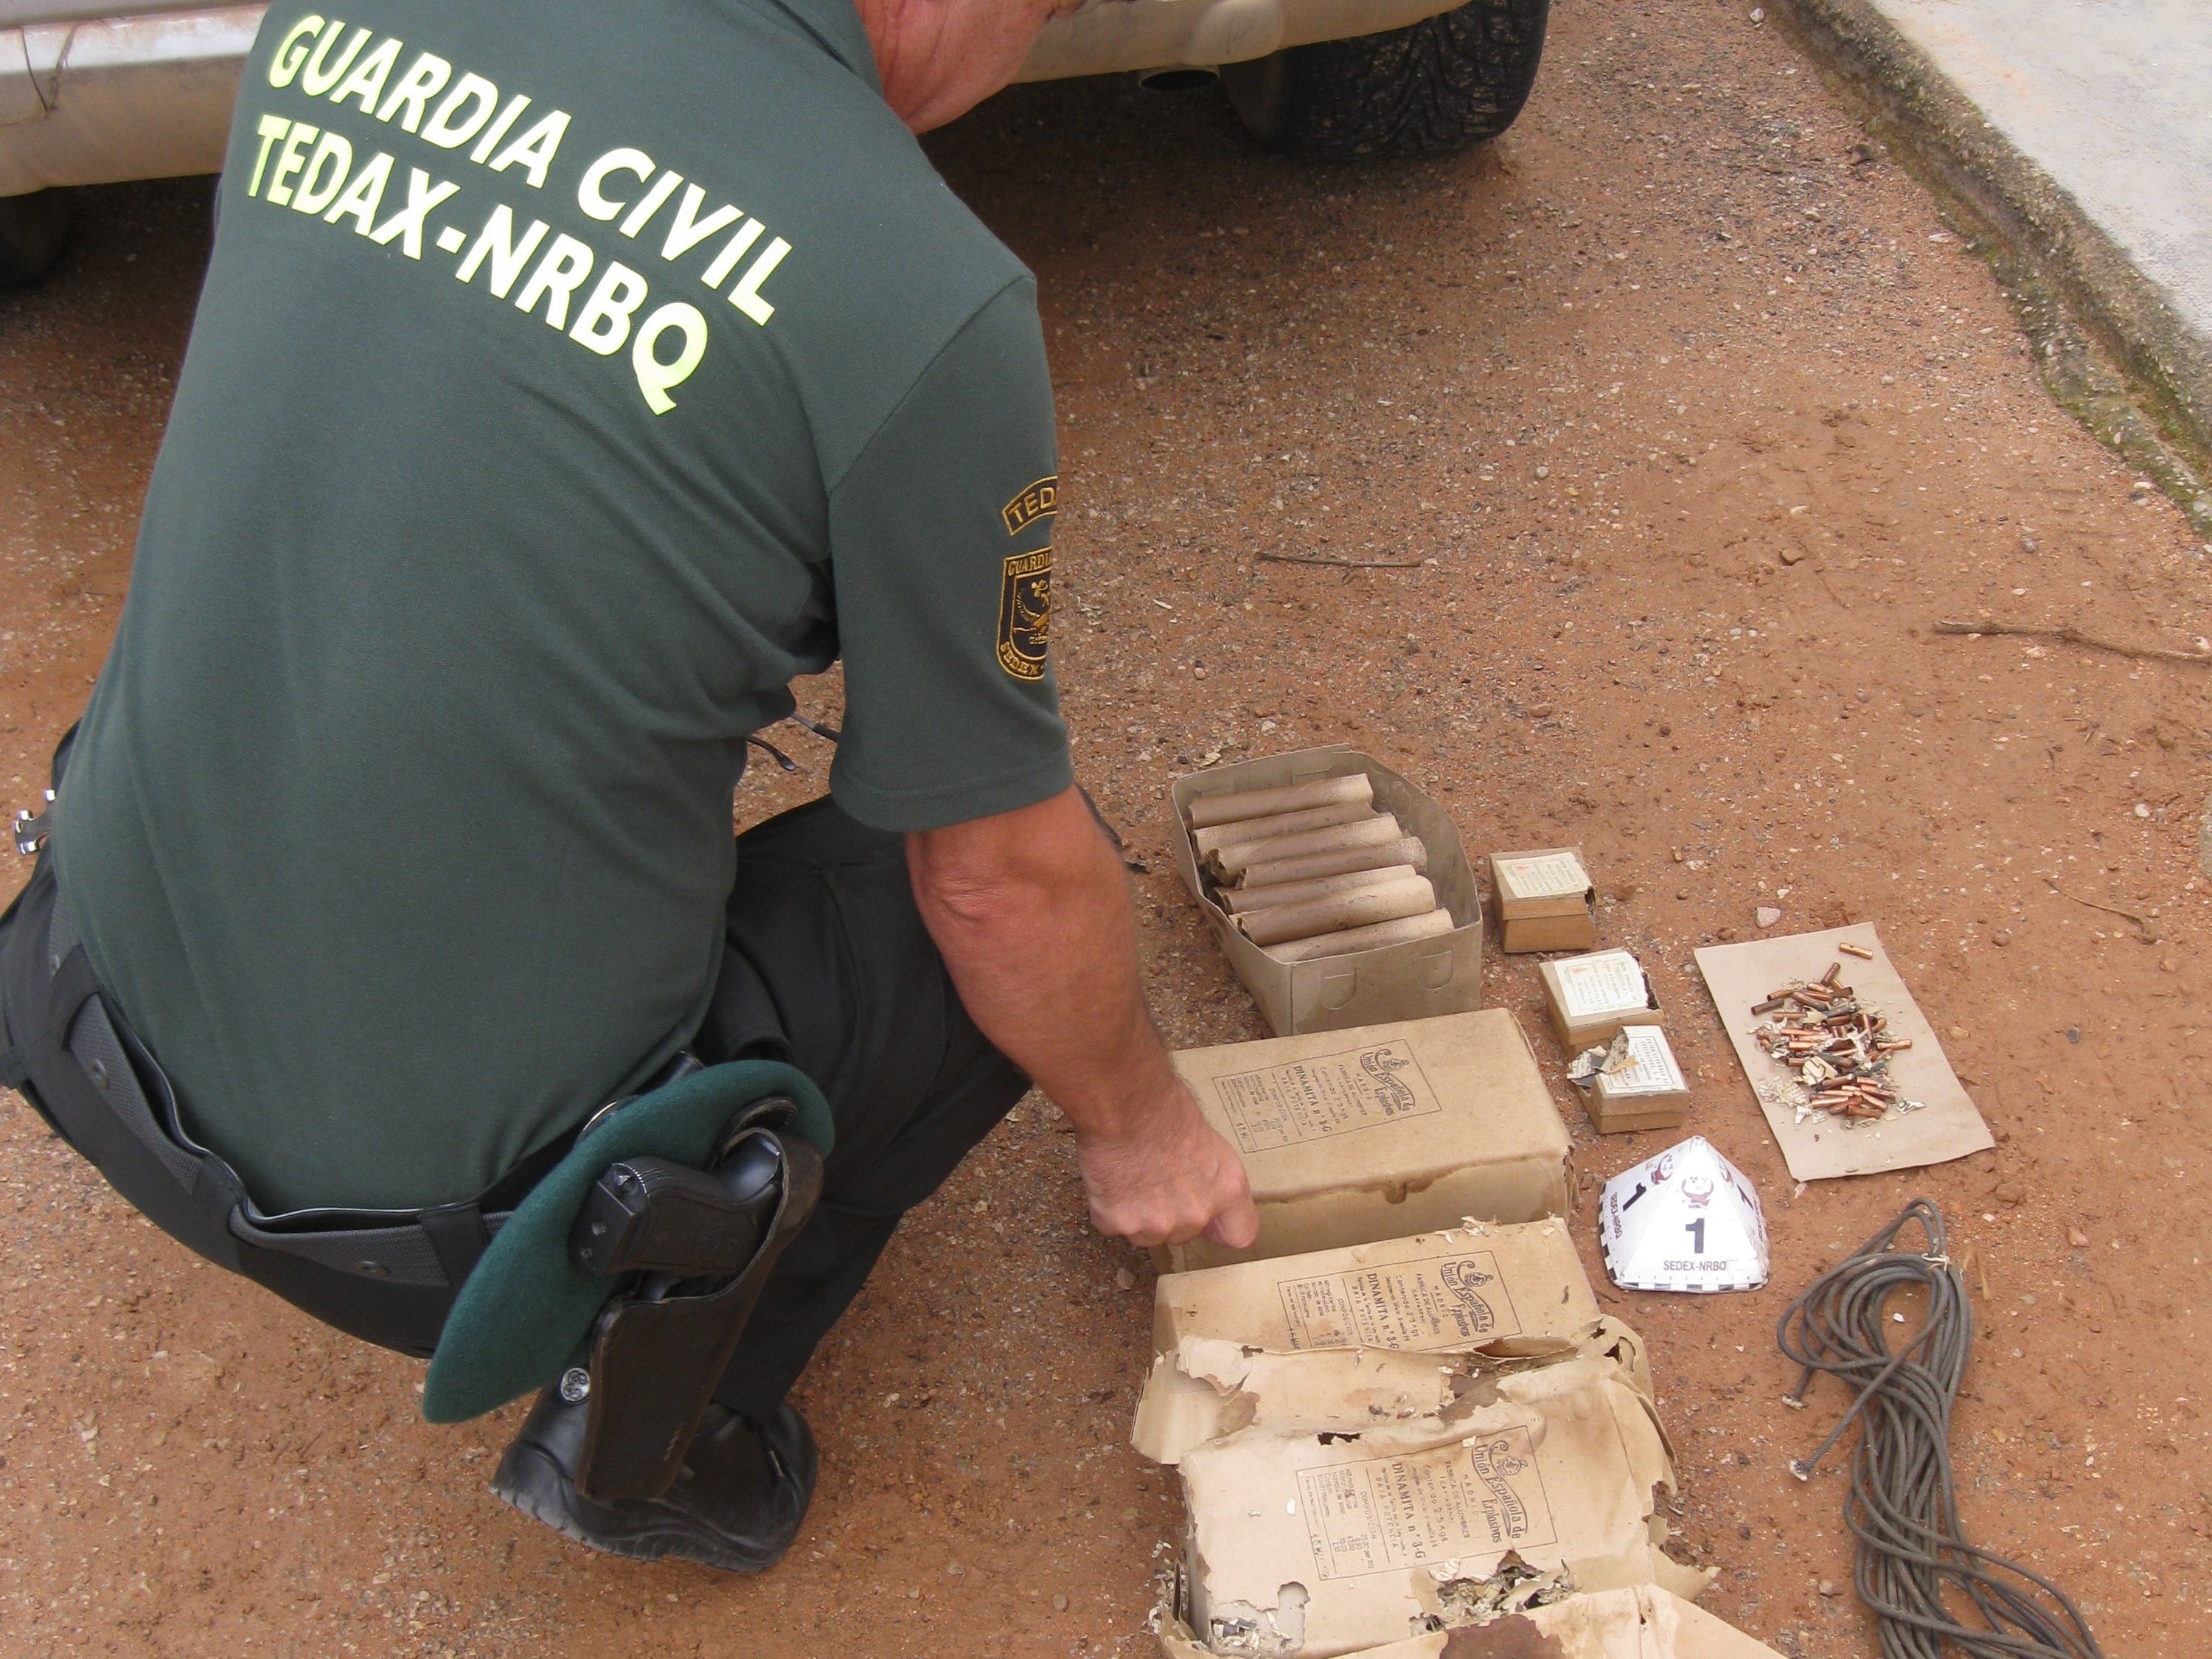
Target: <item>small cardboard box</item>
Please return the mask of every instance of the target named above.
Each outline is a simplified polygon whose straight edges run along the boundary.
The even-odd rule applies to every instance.
[[[1170,789],[1175,819],[1169,839],[1181,878],[1200,904],[1238,977],[1249,988],[1270,1028],[1281,1036],[1476,1009],[1480,1004],[1481,910],[1479,887],[1453,822],[1443,808],[1399,774],[1358,750],[1337,745],[1271,756],[1177,778]],[[1427,876],[1455,927],[1449,933],[1348,955],[1291,963],[1278,960],[1237,930],[1202,880],[1188,824],[1188,807],[1199,796],[1263,789],[1364,772],[1370,779],[1377,810],[1391,812],[1428,848]]]
[[[1686,1116],[1690,1091],[1662,1027],[1632,1024],[1623,1028],[1628,1048],[1629,1064],[1620,1071],[1598,1073],[1593,1079],[1588,1105],[1590,1119],[1600,1133],[1609,1133],[1678,1127]]]
[[[1654,1583],[1693,1595],[1709,1578],[1669,1560],[1653,1543],[1654,1486],[1674,1485],[1668,1451],[1650,1403],[1610,1360],[1577,1358],[1498,1378],[1462,1394],[1446,1379],[1407,1377],[1407,1393],[1438,1402],[1426,1411],[1395,1410],[1363,1398],[1334,1420],[1271,1409],[1269,1395],[1255,1396],[1250,1426],[1185,1450],[1179,1464],[1188,1516],[1182,1583],[1186,1625],[1217,1652],[1297,1654],[1301,1659],[1334,1659],[1434,1625],[1477,1624],[1511,1602]],[[1383,1354],[1381,1359],[1436,1373],[1435,1360]],[[1340,1365],[1349,1355],[1315,1354],[1290,1364]]]
[[[1481,1627],[1434,1632],[1358,1651],[1346,1659],[1522,1659],[1535,1654],[1546,1659],[1782,1659],[1776,1650],[1667,1589],[1654,1584],[1601,1591],[1504,1614]],[[1155,1622],[1166,1659],[1216,1659],[1212,1650],[1199,1644],[1187,1624],[1164,1607]]]
[[[1540,963],[1539,970],[1553,1024],[1571,1058],[1589,1047],[1607,1042],[1628,1024],[1659,1024],[1659,1004],[1648,976],[1629,951],[1613,950]]]
[[[1239,1152],[1261,1218],[1260,1237],[1252,1248],[1235,1252],[1201,1238],[1154,1252],[1163,1271],[1176,1272],[1359,1244],[1455,1226],[1467,1218],[1513,1224],[1565,1212],[1568,1134],[1518,1024],[1509,1012],[1491,1009],[1433,1018],[1182,1051],[1173,1058],[1208,1120]]]
[[[1589,949],[1596,944],[1595,893],[1579,847],[1492,854],[1492,889],[1500,919],[1502,949],[1509,953]]]
[[[1548,1218],[1531,1224],[1463,1227],[1363,1245],[1164,1276],[1156,1285],[1154,1333],[1156,1351],[1165,1354],[1187,1337],[1212,1338],[1274,1352],[1364,1346],[1423,1352],[1549,1341],[1577,1335],[1599,1317],[1598,1305],[1565,1220]]]

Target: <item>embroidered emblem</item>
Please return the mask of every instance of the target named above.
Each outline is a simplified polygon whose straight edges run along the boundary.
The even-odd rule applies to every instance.
[[[1009,536],[1017,535],[1036,520],[1056,513],[1057,474],[1040,478],[1008,501],[1000,511]]]
[[[996,655],[1004,672],[1018,679],[1034,681],[1043,678],[1048,651],[1051,598],[1052,551],[1049,546],[1033,552],[1006,556],[1002,562],[1002,582]]]

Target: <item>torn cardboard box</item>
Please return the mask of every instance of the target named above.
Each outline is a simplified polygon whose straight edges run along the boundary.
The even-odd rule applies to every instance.
[[[1492,887],[1500,919],[1501,948],[1509,953],[1589,949],[1596,943],[1595,890],[1580,848],[1492,854]]]
[[[1660,1024],[1658,1001],[1646,974],[1632,953],[1624,950],[1613,950],[1540,963],[1539,971],[1553,1026],[1571,1056],[1591,1046],[1608,1042],[1626,1024]]]
[[[1261,1216],[1261,1236],[1250,1249],[1234,1252],[1202,1238],[1154,1253],[1163,1271],[1174,1272],[1359,1244],[1454,1226],[1468,1218],[1488,1222],[1522,1222],[1565,1212],[1568,1135],[1518,1025],[1507,1011],[1492,1011],[1184,1051],[1174,1057],[1209,1121],[1237,1147]]]
[[[1654,1515],[1654,1486],[1673,1487],[1672,1465],[1650,1406],[1610,1360],[1574,1358],[1476,1384],[1428,1416],[1345,1415],[1331,1425],[1273,1420],[1262,1394],[1251,1426],[1185,1451],[1180,1464],[1189,1519],[1183,1563],[1187,1623],[1214,1654],[1295,1655],[1327,1659],[1441,1628],[1482,1623],[1506,1610],[1588,1592],[1655,1583],[1694,1595],[1708,1576],[1671,1562],[1656,1546],[1665,1523]],[[1381,1369],[1417,1366],[1418,1356],[1369,1352]],[[1430,1397],[1458,1391],[1432,1358]],[[1291,1357],[1298,1368],[1350,1358],[1342,1353]]]
[[[1505,1615],[1486,1625],[1439,1631],[1360,1650],[1347,1659],[1782,1659],[1774,1650],[1671,1591],[1652,1584],[1587,1594]],[[1156,1609],[1152,1625],[1168,1659],[1214,1659],[1212,1650],[1200,1645],[1171,1607]]]
[[[1610,1133],[1679,1127],[1687,1115],[1690,1091],[1663,1030],[1656,1025],[1629,1024],[1613,1041],[1623,1052],[1621,1064],[1601,1066],[1591,1079],[1588,1109],[1593,1124],[1601,1133]]]
[[[1347,1029],[1381,1021],[1436,1016],[1475,1008],[1480,1001],[1481,910],[1479,888],[1454,823],[1440,805],[1395,770],[1348,746],[1329,746],[1267,757],[1178,778],[1172,786],[1171,849],[1182,880],[1200,905],[1230,962],[1277,1034]],[[1201,874],[1200,859],[1217,869],[1233,864],[1241,882],[1257,890],[1290,887],[1383,870],[1401,884],[1395,902],[1380,900],[1360,881],[1281,897],[1281,902],[1339,902],[1320,925],[1342,933],[1264,945],[1246,934],[1221,899],[1224,890]],[[1312,825],[1276,838],[1271,852],[1281,855],[1285,841],[1313,849],[1251,863],[1255,849],[1235,840],[1234,824],[1269,822],[1279,830],[1301,814],[1330,815],[1346,805],[1373,820]],[[1404,911],[1415,875],[1426,878],[1430,908],[1414,915],[1383,913]],[[1381,837],[1370,845],[1345,846],[1346,836]]]
[[[1164,1276],[1155,1286],[1155,1349],[1165,1354],[1187,1337],[1212,1338],[1277,1352],[1366,1346],[1425,1352],[1565,1338],[1587,1328],[1600,1312],[1565,1222],[1549,1218],[1525,1224],[1468,1226],[1341,1249]]]
[[[1516,1371],[1580,1358],[1614,1364],[1642,1397],[1654,1398],[1647,1352],[1641,1338],[1620,1322],[1601,1316],[1553,1335],[1501,1339],[1442,1354],[1364,1347],[1273,1353],[1218,1338],[1188,1335],[1156,1358],[1133,1419],[1130,1444],[1142,1455],[1164,1465],[1176,1465],[1192,1449],[1248,1428],[1294,1425],[1333,1429],[1435,1416],[1477,1389],[1489,1389]]]

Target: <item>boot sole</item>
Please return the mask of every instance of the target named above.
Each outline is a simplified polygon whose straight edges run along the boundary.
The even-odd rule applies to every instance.
[[[532,1446],[523,1444],[510,1448],[489,1485],[495,1498],[574,1542],[603,1553],[647,1562],[674,1558],[738,1576],[757,1575],[775,1565],[789,1548],[788,1542],[767,1556],[719,1550],[703,1542],[696,1529],[675,1524],[614,1535],[591,1531],[578,1517],[574,1506],[579,1499],[572,1480],[553,1459]]]

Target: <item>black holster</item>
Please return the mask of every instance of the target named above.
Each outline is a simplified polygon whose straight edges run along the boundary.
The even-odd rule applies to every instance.
[[[602,1174],[570,1235],[571,1258],[587,1273],[628,1275],[633,1284],[610,1301],[593,1325],[588,1344],[586,1418],[575,1480],[583,1496],[602,1502],[658,1498],[671,1486],[776,1261],[812,1214],[823,1180],[821,1153],[805,1138],[789,1132],[792,1103],[771,1099],[746,1109],[726,1132],[714,1165],[703,1174],[652,1158],[625,1159]]]

